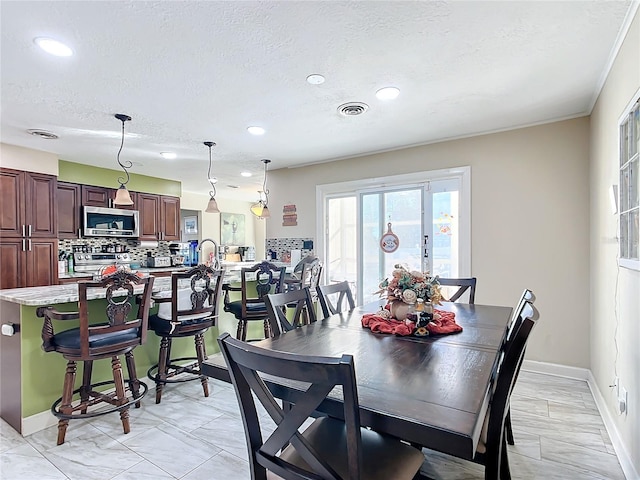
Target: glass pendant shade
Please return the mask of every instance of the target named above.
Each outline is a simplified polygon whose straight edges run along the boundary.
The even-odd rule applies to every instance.
[[[135,204],[132,200],[129,192],[124,184],[121,184],[116,193],[114,201],[114,205],[120,205],[129,206]]]
[[[260,216],[260,218],[266,219],[264,218],[270,218],[270,213],[268,207],[265,205]]]
[[[264,204],[260,201],[251,206],[250,209],[252,213],[253,214],[257,217],[262,217],[263,212],[265,208]]]
[[[205,213],[220,213],[220,211],[218,207],[217,202],[214,197],[210,197],[210,199],[205,210]]]

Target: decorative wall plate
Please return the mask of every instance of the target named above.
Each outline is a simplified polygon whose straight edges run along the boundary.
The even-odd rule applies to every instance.
[[[399,238],[392,232],[391,227],[391,223],[388,223],[388,229],[386,233],[382,237],[380,241],[380,246],[382,250],[386,253],[391,253],[397,250],[399,246]]]

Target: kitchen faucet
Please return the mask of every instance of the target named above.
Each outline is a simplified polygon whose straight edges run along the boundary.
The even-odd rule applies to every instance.
[[[210,238],[207,238],[202,240],[199,244],[197,249],[200,255],[201,253],[203,244],[206,242],[211,242],[214,246],[214,250],[213,261],[211,266],[215,269],[218,269],[220,265],[219,266],[218,253],[218,245],[214,240]],[[206,262],[201,262],[204,263]]]

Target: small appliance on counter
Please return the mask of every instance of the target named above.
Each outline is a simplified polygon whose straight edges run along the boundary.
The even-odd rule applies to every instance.
[[[171,267],[171,257],[167,256],[151,256],[149,252],[147,259],[147,267],[150,268],[167,267]]]
[[[171,262],[172,266],[191,266],[191,262],[189,256],[189,242],[177,242],[169,244],[169,248],[171,255]]]

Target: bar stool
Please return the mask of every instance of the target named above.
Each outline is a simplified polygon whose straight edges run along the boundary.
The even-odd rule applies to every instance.
[[[199,379],[202,385],[204,396],[209,397],[209,391],[207,377],[201,373],[201,364],[207,357],[203,334],[217,321],[219,301],[225,269],[215,270],[211,267],[201,264],[185,272],[172,273],[172,289],[169,296],[157,295],[152,298],[159,306],[157,314],[150,316],[149,327],[161,338],[158,363],[148,370],[147,376],[156,383],[156,404],[160,404],[163,389],[166,384],[186,382]],[[194,337],[196,357],[171,358],[172,338]]]
[[[67,361],[62,397],[55,401],[51,408],[53,415],[59,418],[57,444],[63,444],[69,420],[93,417],[119,411],[124,433],[130,433],[129,408],[133,403],[139,408],[141,398],[146,394],[148,386],[137,378],[133,353],[134,347],[145,344],[151,293],[155,277],[141,278],[133,273],[120,270],[98,281],[78,282],[79,312],[59,312],[50,306],[37,308],[36,315],[44,320],[42,335],[44,351],[61,353]],[[107,310],[97,324],[90,324],[87,290],[96,288],[106,289]],[[91,384],[93,361],[111,357],[113,380]],[[79,320],[79,326],[56,334],[51,321]],[[81,388],[73,390],[78,361],[83,361],[83,378]],[[136,315],[131,315],[135,294],[141,290],[136,287],[144,287]],[[124,382],[120,355],[125,355],[129,378]],[[115,390],[100,388],[113,383]]]

